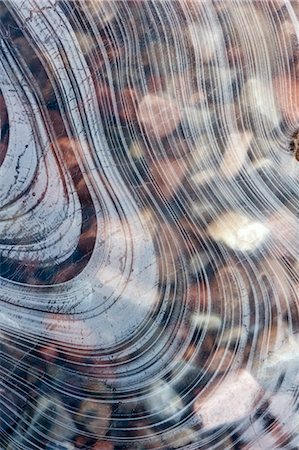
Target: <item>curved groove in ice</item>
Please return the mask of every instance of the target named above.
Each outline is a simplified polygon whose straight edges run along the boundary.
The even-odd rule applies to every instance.
[[[8,428],[10,418],[17,423],[15,431],[4,433],[5,450],[20,448],[45,448],[45,442],[74,440],[81,433],[88,442],[105,439],[119,446],[134,445],[138,448],[229,448],[236,439],[248,450],[257,442],[259,446],[278,445],[279,439],[271,431],[264,433],[261,416],[278,418],[277,395],[281,395],[289,411],[299,404],[289,393],[290,381],[299,363],[298,340],[298,193],[299,170],[289,144],[298,132],[299,111],[298,54],[298,5],[290,1],[162,1],[106,1],[74,2],[47,0],[12,0],[0,4],[0,128],[0,325],[4,351],[0,395],[7,394],[5,418],[0,424],[0,433]],[[295,419],[280,426],[279,433],[298,444]],[[236,400],[244,384],[249,388],[240,406]],[[223,412],[222,403],[227,402],[227,411]]]

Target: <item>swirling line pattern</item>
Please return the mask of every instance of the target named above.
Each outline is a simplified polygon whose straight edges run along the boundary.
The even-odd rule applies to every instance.
[[[0,237],[0,323],[1,327],[0,450],[39,449],[216,449],[291,449],[299,447],[297,400],[299,359],[298,318],[298,124],[299,114],[298,3],[285,0],[208,0],[122,0],[60,1],[50,0],[11,0],[0,3],[1,32],[0,83]]]

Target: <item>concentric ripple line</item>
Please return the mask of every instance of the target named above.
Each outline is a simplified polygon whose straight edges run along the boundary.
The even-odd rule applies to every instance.
[[[93,0],[89,1],[9,0],[0,4],[0,107],[0,214],[0,337],[4,352],[0,367],[1,393],[9,398],[0,404],[5,413],[0,420],[0,444],[7,450],[32,447],[49,450],[62,446],[128,448],[194,449],[269,448],[290,444],[297,427],[293,448],[298,448],[298,398],[289,392],[294,379],[299,386],[298,239],[299,169],[288,147],[298,131],[299,114],[298,7],[292,0],[174,0]],[[281,415],[275,406],[278,394],[293,413],[294,421],[273,426]]]
[[[91,183],[90,189],[97,216],[99,234],[96,245],[87,268],[76,279],[63,287],[62,302],[62,310],[80,314],[80,318],[89,317],[89,326],[97,333],[95,346],[104,347],[115,344],[121,336],[129,336],[140,322],[146,317],[157,296],[156,287],[157,281],[155,255],[151,237],[130,193],[125,186],[115,169],[101,126],[101,119],[97,111],[96,98],[88,68],[76,40],[74,33],[56,2],[43,1],[36,2],[26,1],[21,3],[12,1],[10,5],[18,21],[23,24],[25,32],[29,33],[34,44],[48,59],[51,69],[57,76],[72,126],[81,164],[88,168]],[[55,287],[45,294],[43,289],[37,289],[33,294],[31,289],[2,280],[2,298],[9,298],[13,305],[18,305],[21,315],[23,304],[30,308],[39,302],[48,302],[51,298],[59,300]],[[32,308],[29,319],[25,311],[23,329],[33,331],[39,318]],[[82,218],[76,219],[80,209],[75,206],[75,209],[67,212],[78,228]],[[53,177],[60,183],[60,175],[55,175],[53,162],[47,169],[49,178]],[[86,122],[82,122],[78,106],[78,100],[82,102],[86,116]],[[10,115],[19,114],[18,103],[8,105]],[[104,297],[110,298],[110,305],[102,307]],[[47,258],[54,260],[57,256],[54,250]],[[109,193],[103,183],[104,178],[109,182]],[[66,68],[63,54],[67,55],[69,68]],[[96,155],[89,154],[91,146],[96,150]],[[133,269],[139,276],[129,278]],[[117,266],[122,257],[125,261],[124,265]],[[43,132],[42,126],[37,122],[39,132]],[[70,234],[71,241],[76,241],[76,236]],[[45,158],[53,158],[48,150]],[[87,128],[90,132],[87,140],[85,136]],[[59,200],[60,194],[57,190],[54,194]],[[45,149],[47,144],[43,144],[38,148]],[[12,67],[19,77],[17,67]],[[20,128],[13,139],[19,136]],[[100,167],[101,177],[97,172]],[[75,79],[75,87],[71,84]],[[28,183],[28,175],[24,180]],[[91,309],[94,315],[90,317]],[[59,28],[61,33],[56,34]]]
[[[32,259],[46,263],[52,262],[55,254],[56,264],[61,259],[65,259],[73,252],[80,233],[81,220],[73,221],[75,211],[79,209],[77,196],[72,194],[71,186],[66,186],[67,193],[64,193],[64,184],[60,177],[54,156],[50,151],[50,143],[43,124],[39,109],[35,101],[31,89],[25,83],[24,77],[10,55],[4,40],[2,43],[1,74],[2,74],[1,87],[4,98],[6,100],[10,118],[10,136],[7,154],[0,168],[1,186],[0,185],[1,205],[0,217],[1,223],[1,234],[4,238],[0,246],[1,254],[10,258],[30,261]],[[37,224],[32,219],[31,210],[37,207],[38,201],[43,197],[44,211],[40,211]],[[63,210],[61,217],[51,213],[54,209]],[[63,242],[59,241],[59,236],[67,236]],[[41,244],[47,234],[47,244]],[[44,250],[47,245],[49,249],[48,255]],[[22,86],[18,90],[13,86]],[[67,206],[63,212],[67,198]],[[55,189],[53,180],[56,180]],[[24,145],[19,145],[20,140]],[[37,123],[34,128],[33,122]]]

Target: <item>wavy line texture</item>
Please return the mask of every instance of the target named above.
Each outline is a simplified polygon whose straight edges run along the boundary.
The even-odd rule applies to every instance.
[[[0,450],[127,449],[293,449],[299,447],[298,385],[299,353],[298,277],[299,259],[298,190],[299,54],[298,1],[281,0],[92,0],[86,1],[8,0],[0,3],[0,325],[1,347],[0,384]]]

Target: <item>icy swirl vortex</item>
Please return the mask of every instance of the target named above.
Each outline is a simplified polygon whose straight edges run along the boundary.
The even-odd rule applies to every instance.
[[[2,341],[7,343],[0,372],[4,391],[15,396],[4,426],[3,448],[44,448],[51,441],[72,439],[80,431],[91,439],[103,439],[103,433],[84,422],[84,397],[114,408],[106,441],[122,449],[134,443],[138,448],[231,448],[234,438],[248,446],[265,432],[259,424],[252,435],[246,420],[262,407],[276,417],[273,405],[275,386],[286,368],[270,356],[280,352],[292,354],[285,364],[299,369],[298,310],[297,306],[298,268],[298,167],[290,143],[298,131],[299,113],[298,3],[277,1],[101,1],[75,2],[46,0],[1,2],[0,113],[1,128],[0,165],[0,296]],[[56,401],[57,419],[68,432],[42,431],[37,425],[43,412],[36,412],[22,423],[22,400],[42,411],[49,402]],[[238,413],[220,415],[221,401],[233,402],[239,394],[238,382],[247,384],[249,393]],[[26,382],[20,374],[18,390],[10,382],[21,367],[27,372]],[[103,392],[90,393],[89,380],[102,381]],[[294,429],[283,430],[278,432],[291,442]],[[234,376],[233,398],[225,390]],[[19,425],[15,432],[7,431],[11,419]],[[223,425],[225,437],[212,431]],[[216,400],[205,400],[211,390]],[[275,449],[278,437],[270,435]],[[67,381],[74,376],[74,386]]]

